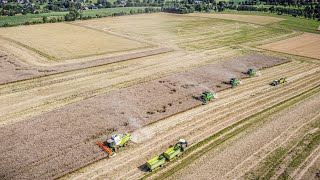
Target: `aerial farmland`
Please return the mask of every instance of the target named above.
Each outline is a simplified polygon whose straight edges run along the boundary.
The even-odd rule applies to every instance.
[[[163,12],[147,13],[40,24],[0,27],[0,179],[286,179],[320,179],[320,33],[317,29],[320,21],[295,18],[287,15],[269,15],[265,13],[244,13],[226,12],[220,13],[211,11],[180,14]],[[311,26],[299,27],[287,23],[295,20],[299,23],[313,22]]]

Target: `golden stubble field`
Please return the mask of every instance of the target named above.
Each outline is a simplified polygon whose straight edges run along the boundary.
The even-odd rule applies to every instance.
[[[258,47],[265,49],[290,54],[291,54],[308,57],[318,59],[320,59],[320,36],[319,34],[305,33],[304,34],[290,38],[275,42],[267,44]]]
[[[89,28],[81,27],[66,23],[58,23],[53,25],[49,24],[36,25],[32,26],[24,26],[0,29],[1,38],[8,41],[5,47],[7,50],[15,51],[15,48],[25,48],[25,50],[34,52],[50,61],[65,61],[67,60],[85,57],[94,56],[105,54],[111,54],[117,52],[127,52],[125,51],[140,49],[150,46],[147,44],[116,36],[103,32]],[[33,60],[28,59],[24,61],[37,61]]]

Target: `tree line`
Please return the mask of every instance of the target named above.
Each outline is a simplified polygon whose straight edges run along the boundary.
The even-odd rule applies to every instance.
[[[207,12],[212,11],[216,11],[221,12],[227,9],[235,10],[240,11],[254,11],[274,13],[280,15],[284,14],[289,15],[296,17],[303,17],[311,19],[318,19],[320,22],[320,3],[311,1],[310,2],[302,1],[297,0],[294,4],[291,0],[264,0],[270,3],[276,3],[279,5],[273,5],[269,7],[255,6],[256,4],[260,4],[261,2],[257,0],[250,1],[246,1],[242,2],[237,5],[232,1],[227,2],[223,1],[215,2],[217,1],[211,0],[200,1],[194,0],[185,0],[183,1],[178,1],[166,2],[163,7],[163,11],[173,13],[181,13],[179,14],[191,13],[195,11],[201,12],[203,11]]]
[[[69,11],[73,9],[81,10],[94,9],[104,8],[123,7],[161,7],[164,3],[165,0],[116,0],[113,4],[107,0],[98,0],[95,4],[91,0],[87,1],[83,0],[87,3],[80,3],[80,1],[70,0],[31,0],[25,3],[21,3],[17,0],[9,0],[5,3],[0,0],[0,16],[13,16],[17,14],[25,15],[29,13],[34,14],[47,13],[52,11],[59,12],[64,12]]]

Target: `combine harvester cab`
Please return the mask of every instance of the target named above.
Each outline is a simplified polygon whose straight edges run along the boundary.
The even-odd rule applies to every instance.
[[[208,104],[208,101],[210,101],[216,97],[216,93],[207,91],[205,91],[201,94],[200,99],[202,100],[203,104],[204,105]]]
[[[147,164],[146,162],[147,166],[151,172],[155,170],[153,169],[159,168],[157,167],[162,167],[165,163],[166,162],[166,158],[162,155],[158,156],[157,156],[152,159],[148,161],[147,160]]]
[[[287,83],[286,78],[282,78],[278,80],[274,80],[270,85],[274,86],[285,83],[286,81]]]
[[[237,87],[240,83],[241,85],[241,80],[236,78],[231,78],[230,83],[232,87],[232,88]]]
[[[103,150],[107,152],[108,156],[111,157],[117,154],[115,153],[117,152],[123,147],[127,146],[129,142],[130,142],[132,138],[130,134],[115,134],[110,136],[112,137],[109,139],[104,143],[103,144],[100,140],[98,143],[98,144]]]
[[[170,148],[166,151],[164,153],[165,158],[169,161],[170,161],[181,154],[187,147],[188,145],[187,141],[183,140],[185,139],[180,139],[178,143],[174,146]]]

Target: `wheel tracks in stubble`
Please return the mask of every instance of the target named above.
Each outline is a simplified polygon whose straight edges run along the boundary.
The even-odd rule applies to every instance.
[[[285,101],[288,97],[295,96],[293,95],[297,92],[294,92],[289,95],[285,97],[287,97],[286,99],[284,96],[280,98],[274,98],[274,101],[272,102],[277,102],[282,99],[282,101]],[[272,104],[264,108],[259,107],[253,110],[251,110],[249,111],[257,112],[256,110],[261,108],[260,112],[261,111],[269,107],[272,107],[273,105],[273,103],[271,102],[267,104]],[[310,85],[307,87],[303,89],[307,89],[311,87],[311,88],[315,85],[318,85],[318,82],[314,83],[313,84],[313,85]],[[213,128],[210,128],[213,130],[217,128],[215,125]],[[207,146],[203,146],[199,149],[201,150],[201,148],[205,148]],[[189,154],[191,154],[191,155],[196,153],[197,152],[193,152]],[[199,134],[203,136],[204,133],[201,133]],[[200,132],[203,132],[202,128],[203,129],[202,127],[201,129],[202,131]],[[252,115],[254,114],[256,113],[252,113]],[[209,124],[206,125],[210,126]],[[293,89],[295,88],[290,88]],[[228,126],[223,126],[226,127]],[[243,114],[245,114],[244,112]],[[243,118],[245,118],[244,116]],[[235,117],[234,119],[236,119]],[[216,131],[218,131],[217,129]],[[316,75],[315,76],[316,78]],[[202,138],[203,140],[203,137]]]
[[[118,159],[121,161],[123,159]]]

